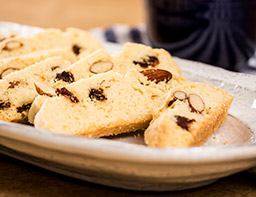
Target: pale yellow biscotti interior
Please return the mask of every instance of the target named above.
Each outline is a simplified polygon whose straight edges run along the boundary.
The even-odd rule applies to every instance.
[[[181,75],[181,71],[177,65],[172,59],[171,55],[167,51],[158,49],[153,49],[150,47],[141,44],[131,43],[126,43],[121,51],[112,55],[111,55],[102,49],[100,49],[86,56],[64,70],[65,73],[69,73],[75,80],[71,82],[90,77],[96,74],[104,73],[108,71],[112,70],[121,74],[125,75],[129,69],[136,69],[139,71],[150,69],[162,69],[171,72],[173,78],[179,78]],[[50,85],[55,88],[63,86],[69,84],[70,82],[56,78],[52,80]],[[150,61],[149,57],[154,58]]]
[[[181,72],[179,68],[176,64],[172,59],[169,53],[163,50],[155,49],[141,44],[131,43],[126,43],[121,51],[113,55],[112,55],[101,49],[98,50],[82,58],[81,59],[65,69],[61,73],[57,73],[56,77],[48,84],[55,89],[69,84],[80,80],[81,79],[85,79],[95,75],[107,72],[111,70],[119,73],[124,75],[130,69],[135,69],[139,72],[148,72],[154,69],[158,69],[170,71],[173,86],[175,86],[175,82],[180,80],[181,76]],[[39,110],[43,102],[41,97],[40,102],[36,101],[33,103],[31,108],[29,112],[29,122],[33,124],[34,117]],[[147,56],[154,57],[154,62],[148,62]],[[143,65],[136,63],[138,61],[142,61]],[[155,97],[160,97],[156,91]],[[166,89],[160,91],[168,91],[169,87]],[[154,89],[162,88],[161,85]],[[183,83],[186,80],[182,78]],[[154,83],[150,86],[156,86]],[[127,65],[124,68],[123,64]]]
[[[113,70],[122,74],[126,74],[127,70],[132,69],[136,69],[140,71],[142,70],[149,69],[161,69],[166,70],[172,73],[173,76],[181,76],[181,71],[179,67],[176,63],[172,58],[172,57],[166,50],[162,49],[153,49],[150,47],[142,44],[130,43],[125,43],[121,51],[113,54],[112,57],[115,66],[116,65],[117,65]]]
[[[2,120],[9,121],[26,122],[28,118],[30,123],[34,123],[36,128],[43,128],[54,132],[91,137],[99,137],[113,135],[147,128],[145,135],[145,141],[149,146],[160,147],[201,145],[221,124],[225,118],[232,100],[230,95],[221,90],[217,91],[212,86],[204,85],[205,90],[203,94],[197,91],[198,86],[181,76],[181,71],[168,52],[162,49],[156,49],[140,44],[126,43],[121,51],[111,55],[102,49],[101,43],[85,31],[74,28],[68,28],[65,32],[58,29],[48,29],[32,36],[28,37],[17,35],[2,38],[0,42],[0,72],[1,76],[0,87],[3,93],[0,99],[0,116]],[[170,106],[166,107],[166,99],[171,98],[171,92],[176,88],[184,88],[189,96],[194,90],[202,99],[205,107],[212,105],[201,112],[189,111],[190,105],[188,99],[183,101],[176,99]],[[207,97],[212,98],[216,93],[220,107],[213,105]],[[173,128],[173,133],[169,132],[169,128]],[[184,127],[184,120],[189,123]],[[216,92],[223,92],[219,96]],[[164,105],[157,105],[157,103],[164,103]]]
[[[129,70],[125,76],[112,71],[105,73],[96,75],[90,78],[80,80],[64,87],[66,89],[76,97],[75,102],[71,100],[66,96],[60,94],[58,97],[48,98],[44,103],[37,114],[34,121],[35,127],[42,128],[56,132],[75,135],[81,135],[89,137],[99,137],[134,131],[145,128],[149,123],[152,118],[151,113],[155,102],[169,90],[172,87],[188,81],[180,79],[180,81],[170,80],[166,83],[165,79],[157,84],[152,81],[148,81],[147,77],[135,70]],[[59,124],[54,124],[55,120]]]
[[[85,31],[75,28],[68,28],[65,32],[58,29],[47,29],[39,33],[29,37],[21,36],[13,36],[0,40],[0,79],[1,92],[3,93],[0,99],[0,113],[1,119],[7,121],[26,122],[28,117],[27,116],[32,103],[37,94],[35,90],[34,83],[39,82],[47,83],[66,67],[87,55],[103,47],[100,42]]]
[[[79,56],[74,53],[71,47],[67,47],[63,48],[57,48],[46,50],[41,51],[27,54],[15,57],[6,58],[4,59],[0,59],[0,79],[4,78],[5,77],[9,74],[16,71],[21,70],[38,62],[40,62],[50,57],[60,56],[61,57],[66,60],[70,61],[71,63],[76,62],[79,58]]]
[[[60,57],[52,57],[28,67],[22,70],[7,75],[4,79],[0,80],[0,89],[1,93],[0,98],[1,103],[0,104],[0,120],[22,122],[27,121],[27,114],[30,107],[33,101],[37,94],[34,85],[35,82],[47,82],[55,76],[57,72],[63,69],[71,64],[69,61],[65,60]]]
[[[190,85],[182,86],[171,90],[162,102],[154,109],[152,122],[145,132],[145,141],[149,146],[158,147],[182,147],[202,145],[220,126],[226,117],[233,98],[232,96],[219,88],[215,88],[207,84],[191,83]]]
[[[74,46],[77,53],[86,52],[90,53],[98,49],[102,48],[101,43],[87,32],[76,28],[67,28],[65,32],[58,29],[47,29],[41,32],[29,37],[21,36],[15,36],[15,37],[3,40],[0,43],[0,59],[18,56],[35,52],[44,50],[49,49],[64,47],[72,47]]]

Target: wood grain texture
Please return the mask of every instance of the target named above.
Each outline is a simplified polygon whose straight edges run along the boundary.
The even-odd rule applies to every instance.
[[[224,178],[210,185],[204,187],[182,191],[174,192],[142,192],[130,191],[108,187],[86,182],[71,178],[51,172],[17,160],[4,155],[0,154],[0,196],[7,196],[32,197],[36,196],[40,197],[47,196],[59,196],[63,197],[68,196],[84,196],[91,197],[89,196],[123,197],[134,196],[139,197],[143,197],[147,196],[152,197],[170,197],[168,196],[177,197],[183,196],[196,197],[237,196],[241,196],[252,197],[256,196],[256,174],[251,174],[247,172],[244,172]]]

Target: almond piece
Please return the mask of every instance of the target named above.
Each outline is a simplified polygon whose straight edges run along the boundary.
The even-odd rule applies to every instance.
[[[14,49],[17,49],[23,46],[23,43],[19,41],[15,40],[11,40],[11,41],[6,42],[4,48],[3,46],[2,50],[10,51]]]
[[[205,104],[199,95],[191,93],[192,94],[189,94],[188,98],[189,104],[192,110],[192,112],[196,112],[200,113],[204,111],[205,107]]]
[[[182,101],[186,99],[187,98],[187,94],[185,92],[178,90],[179,91],[175,91],[173,94],[173,96],[177,99]]]
[[[1,79],[12,72],[13,72],[15,71],[20,69],[12,67],[7,67],[9,68],[4,69],[0,75],[0,79]]]
[[[112,70],[113,67],[113,63],[108,61],[99,61],[101,62],[96,62],[91,65],[89,69],[90,72],[95,74],[102,73]]]
[[[34,85],[36,90],[39,95],[45,95],[51,97],[52,97],[56,95],[55,92],[54,88],[51,87],[44,83],[40,82],[35,82]]]
[[[172,75],[169,71],[168,71],[160,69],[149,69],[145,70],[139,72],[141,73],[145,76],[146,76],[149,81],[153,81],[157,84],[162,81],[165,81],[167,83],[170,79],[171,81]]]

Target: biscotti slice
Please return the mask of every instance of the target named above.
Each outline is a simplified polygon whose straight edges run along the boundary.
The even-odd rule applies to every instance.
[[[53,95],[50,95],[47,91],[43,92],[41,92],[41,95],[37,95],[32,103],[30,108],[28,112],[28,121],[30,124],[34,124],[34,120],[36,115],[42,106],[44,102],[45,102],[47,98],[51,97],[56,96],[55,91],[54,89]],[[39,85],[40,90],[42,90],[40,86]],[[36,83],[35,86],[37,86]],[[44,83],[43,87],[45,85]]]
[[[79,29],[73,28],[68,28],[65,32],[58,29],[47,29],[30,37],[18,36],[4,40],[0,44],[0,59],[17,56],[38,51],[55,48],[64,47],[72,47],[75,53],[79,54],[82,52],[90,53],[102,47],[101,43],[97,39],[93,37],[87,32]]]
[[[54,88],[59,88],[79,80],[84,79],[90,77],[94,75],[104,73],[113,70],[117,72],[122,73],[122,65],[112,63],[115,62],[111,56],[105,51],[100,49],[81,59],[65,69],[61,72],[56,74],[55,78],[51,81],[49,85]],[[186,81],[188,84],[188,80],[183,79],[180,74],[178,66],[176,71],[171,65],[169,65],[173,68],[168,70],[174,70],[174,74],[168,71],[161,69],[153,69],[147,68],[149,69],[137,67],[133,63],[130,67],[126,67],[128,70],[133,68],[138,70],[136,71],[143,73],[152,80],[158,80],[167,73],[167,74],[172,80],[173,88],[176,81]],[[37,97],[33,103],[29,111],[28,119],[31,124],[34,124],[34,117],[40,108],[46,98],[47,97]],[[156,68],[166,68],[166,61],[160,61]],[[144,48],[148,49],[149,47],[143,45],[139,45],[139,48]],[[150,86],[156,86],[156,88],[162,88],[154,83]],[[164,90],[160,90],[166,92],[170,87],[163,86],[166,88]],[[157,92],[153,97],[161,97]],[[153,79],[156,75],[159,79]],[[148,85],[147,83],[144,85]],[[137,44],[134,45],[137,46]]]
[[[129,69],[136,69],[139,71],[150,69],[162,69],[171,72],[173,78],[177,78],[181,77],[181,72],[178,66],[172,59],[171,55],[166,51],[162,49],[153,49],[150,47],[145,45],[133,43],[126,43],[121,52],[116,53],[111,56],[105,51],[101,49],[87,56],[69,67],[62,72],[58,74],[51,84],[54,87],[60,87],[68,84],[83,78],[87,78],[92,76],[96,74],[107,72],[111,70],[125,75]]]
[[[50,57],[59,56],[66,60],[71,61],[69,62],[73,63],[79,59],[79,55],[78,57],[73,51],[71,47],[64,47],[66,48],[61,48],[51,49],[33,53],[23,55],[16,57],[7,58],[3,59],[0,60],[0,79],[4,78],[6,76],[11,73],[25,68],[36,63],[44,60]]]
[[[112,70],[113,64],[111,61],[111,56],[105,50],[100,49],[85,57],[84,57],[55,75],[55,77],[51,80],[49,84],[45,84],[39,83],[35,84],[36,89],[39,95],[44,95],[42,96],[37,96],[32,104],[30,109],[28,113],[28,119],[29,123],[34,124],[34,118],[37,113],[48,96],[56,96],[53,89],[59,88],[79,80],[81,79],[85,79],[92,76],[96,74],[102,73]]]
[[[172,58],[170,54],[166,50],[162,49],[154,49],[148,46],[146,46],[142,44],[130,43],[126,43],[123,47],[122,51],[113,54],[112,56],[114,65],[118,65],[112,69],[122,74],[125,74],[129,69],[134,68],[140,71],[142,70],[149,69],[161,69],[166,70],[172,73],[172,75],[177,76],[181,76],[181,70]]]
[[[79,60],[73,64],[66,68],[61,72],[56,74],[56,75],[51,81],[49,85],[55,88],[61,87],[82,79],[84,79],[100,73],[104,73],[113,69],[114,65],[112,60],[110,54],[103,50],[104,49],[100,49],[90,54],[83,57]],[[83,55],[85,54],[80,54]]]
[[[150,79],[150,76],[156,74],[154,69],[161,69],[162,71],[157,74],[162,75],[169,72],[173,82],[181,78],[181,72],[179,68],[172,59],[170,54],[164,50],[154,49],[150,47],[140,44],[127,43],[121,52],[116,54],[112,56],[108,53],[102,49],[100,49],[85,57],[76,62],[61,72],[56,74],[56,77],[51,81],[50,85],[54,88],[58,88],[76,81],[90,77],[96,74],[104,73],[112,70],[119,73],[124,74],[130,69],[135,69],[139,72],[144,72]],[[138,59],[143,59],[146,55],[144,54],[154,55],[158,62],[154,66],[142,67],[133,62]],[[40,102],[36,99],[31,108],[29,112],[29,122],[33,125],[34,116],[40,108],[43,102],[43,98],[38,98]],[[137,50],[141,54],[140,58],[138,58]],[[129,62],[127,58],[135,58],[133,59],[129,59]],[[119,60],[123,57],[123,61]],[[132,48],[133,52],[130,52]],[[165,71],[162,69],[168,69]],[[155,96],[160,96],[156,94]],[[124,65],[121,64],[128,64]]]
[[[144,135],[146,144],[153,147],[185,147],[202,145],[220,126],[223,122],[227,115],[228,111],[233,99],[232,95],[219,88],[215,88],[207,84],[196,83],[192,83],[189,85],[175,88],[171,90],[159,106],[154,109],[153,115],[153,119],[146,131]]]
[[[151,114],[153,106],[169,89],[180,84],[187,83],[187,80],[183,79],[175,80],[171,78],[170,72],[157,69],[150,74],[150,78],[148,74],[138,72],[137,70],[129,70],[125,76],[112,71],[106,73],[98,74],[86,79],[82,79],[69,85],[56,89],[57,97],[50,97],[46,99],[39,111],[35,117],[34,124],[36,128],[41,128],[59,133],[92,137],[109,136],[145,128],[149,123],[152,117]]]
[[[43,82],[48,83],[56,74],[58,72],[71,64],[69,61],[65,60],[60,57],[53,57],[47,59],[43,61],[30,66],[24,69],[10,74],[0,81],[0,89],[1,93],[0,98],[0,120],[10,121],[25,122],[27,118],[27,114],[30,107],[37,93],[34,87],[34,82]]]

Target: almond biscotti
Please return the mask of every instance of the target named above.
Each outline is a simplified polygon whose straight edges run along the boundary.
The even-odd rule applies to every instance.
[[[82,79],[84,79],[100,73],[104,73],[113,69],[114,65],[113,66],[112,60],[110,54],[103,50],[104,49],[100,49],[82,58],[73,64],[66,68],[61,72],[56,74],[56,76],[50,81],[49,85],[55,88],[61,87]]]
[[[53,89],[59,88],[79,80],[88,78],[96,74],[103,73],[112,70],[113,65],[110,54],[103,50],[99,49],[91,54],[86,56],[63,70],[55,75],[53,79],[47,84],[35,84],[36,89],[39,95],[44,95],[42,96],[37,96],[32,104],[30,109],[28,113],[28,119],[29,123],[34,124],[34,118],[36,114],[39,110],[46,99],[50,96],[56,96]],[[96,70],[93,69],[98,69]]]
[[[207,84],[193,83],[188,85],[175,88],[169,92],[165,98],[158,107],[155,108],[153,114],[153,119],[149,126],[146,130],[144,135],[146,144],[153,147],[179,147],[198,146],[203,144],[220,126],[228,114],[228,110],[232,102],[233,98],[230,94],[219,88],[215,88]]]
[[[74,53],[71,47],[67,47],[63,48],[59,48],[51,49],[33,53],[23,55],[16,57],[7,58],[3,59],[0,60],[0,79],[4,78],[6,76],[11,73],[25,68],[36,63],[44,60],[50,57],[59,56],[66,60],[71,61],[69,62],[73,63],[79,59],[79,56]]]
[[[161,69],[169,71],[174,79],[181,77],[181,72],[178,66],[172,59],[171,55],[166,51],[162,49],[152,49],[151,47],[140,44],[132,43],[126,43],[121,52],[116,53],[110,56],[107,52],[101,49],[89,55],[65,69],[62,73],[58,73],[58,75],[51,81],[51,86],[55,87],[60,87],[81,79],[90,77],[96,74],[103,73],[107,72],[111,70],[125,75],[129,69],[136,69],[139,71],[150,69]]]
[[[139,71],[147,69],[161,69],[166,70],[172,73],[172,75],[177,76],[181,76],[181,70],[172,58],[170,54],[166,50],[162,49],[154,49],[148,46],[146,46],[142,44],[130,43],[126,43],[123,47],[122,51],[113,54],[112,57],[114,65],[117,65],[113,70],[118,72],[122,74],[126,74],[127,70],[134,68],[135,69],[139,70]]]
[[[34,82],[43,82],[48,83],[58,72],[71,64],[69,61],[65,60],[60,57],[53,57],[47,59],[43,61],[30,66],[22,70],[7,75],[4,79],[0,80],[0,89],[1,93],[0,98],[0,120],[21,122],[25,122],[27,118],[27,114],[30,107],[37,93],[34,87]]]
[[[57,73],[55,78],[51,81],[49,85],[54,88],[58,88],[67,85],[76,81],[90,77],[96,74],[104,73],[112,70],[119,73],[124,74],[130,69],[135,69],[139,72],[145,71],[143,72],[150,74],[151,71],[147,71],[145,70],[161,69],[170,72],[173,80],[178,80],[181,76],[181,72],[179,68],[172,58],[170,54],[164,50],[156,49],[140,44],[130,43],[126,43],[123,48],[122,51],[111,56],[111,55],[102,49],[100,49],[85,57],[76,62],[64,70],[60,73]],[[28,119],[31,124],[35,123],[34,122],[34,117],[37,112],[40,108],[43,102],[44,98],[40,97],[41,98],[36,98],[34,103],[33,103],[29,112]],[[148,64],[148,66],[142,66],[136,61],[145,61],[149,55],[156,62],[150,61],[143,64]],[[140,55],[139,57],[138,52]]]
[[[20,36],[16,36],[12,38],[7,39],[0,42],[0,59],[17,56],[38,51],[62,47],[72,47],[74,52],[79,55],[82,52],[86,52],[90,53],[102,47],[101,43],[95,38],[91,36],[88,32],[75,28],[68,28],[65,32],[58,29],[47,29],[39,33],[29,37]]]
[[[30,108],[28,112],[28,121],[30,124],[34,124],[34,120],[36,115],[47,98],[56,96],[55,89],[52,90],[50,86],[48,86],[45,84],[39,83],[41,84],[36,83],[34,84],[37,91],[37,94],[39,90],[39,95],[36,96],[32,103]],[[46,88],[43,87],[47,86],[46,87]],[[50,87],[50,91],[49,89]]]
[[[98,137],[118,134],[145,128],[149,123],[152,117],[151,114],[153,106],[168,90],[182,84],[187,83],[187,80],[181,78],[177,80],[172,79],[170,72],[158,69],[150,69],[140,72],[136,70],[128,70],[127,74],[124,76],[116,72],[111,71],[106,73],[98,74],[86,79],[82,79],[69,85],[56,89],[57,97],[50,97],[46,99],[39,111],[35,117],[34,124],[36,128],[41,128],[59,133],[74,135],[80,135],[90,137]]]

